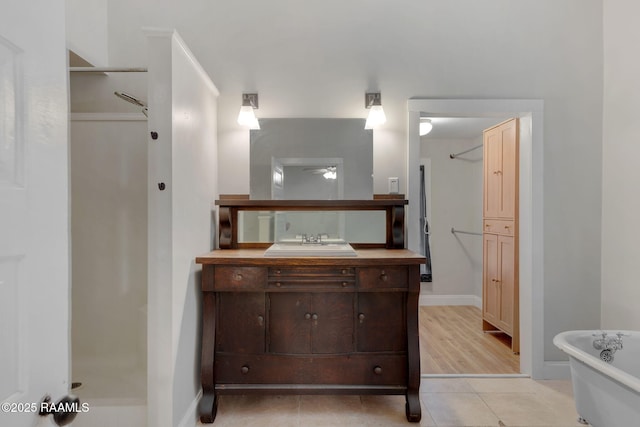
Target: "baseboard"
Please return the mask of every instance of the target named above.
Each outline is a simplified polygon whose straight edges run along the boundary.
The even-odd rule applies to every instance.
[[[421,294],[419,298],[419,306],[434,306],[457,305],[471,305],[480,308],[482,307],[482,301],[481,297],[474,295],[429,295]]]
[[[557,380],[563,380],[570,379],[571,377],[569,361],[556,361],[552,362],[544,362],[543,369],[543,374],[542,379]]]
[[[177,427],[195,427],[198,423],[198,416],[197,412],[198,404],[202,396],[202,390],[200,390],[191,404],[185,413]]]

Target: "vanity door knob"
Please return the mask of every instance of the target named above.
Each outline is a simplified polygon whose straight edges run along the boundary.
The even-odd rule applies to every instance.
[[[281,282],[276,282],[276,286],[279,287],[283,286],[282,285]]]
[[[241,367],[241,373],[243,374],[247,374],[249,371],[249,367],[246,365],[245,365]]]
[[[243,277],[242,274],[238,273],[236,273],[234,277],[234,279],[238,281],[242,280]]]
[[[344,275],[348,274],[348,270],[346,269],[342,269],[342,274]]]
[[[264,322],[264,317],[261,315],[259,315],[257,319],[258,319],[258,322],[259,326],[263,326]]]
[[[386,273],[383,269],[380,275],[380,280],[385,281],[387,281],[387,277],[388,278]]]
[[[318,319],[318,315],[314,313],[312,316],[312,320],[317,321]]]
[[[310,313],[306,313],[305,316],[304,316],[306,320],[307,320],[311,319],[311,315]]]
[[[361,324],[362,322],[363,324],[364,318],[365,320],[365,315],[362,313],[361,312],[358,316],[358,318]]]
[[[381,366],[375,366],[373,370],[376,375],[380,375],[382,374],[382,370]]]
[[[342,287],[347,287],[348,286],[348,282],[342,282]]]

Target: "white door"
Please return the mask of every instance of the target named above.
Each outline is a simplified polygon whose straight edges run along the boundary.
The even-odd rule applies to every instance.
[[[69,254],[67,136],[67,88],[64,21],[65,3],[61,0],[5,0],[0,15],[0,403],[0,426],[52,426],[52,416],[44,418],[38,415],[41,400],[48,393],[55,403],[68,392],[69,385]]]

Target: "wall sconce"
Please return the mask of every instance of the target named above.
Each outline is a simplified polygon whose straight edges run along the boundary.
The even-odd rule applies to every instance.
[[[378,126],[386,122],[386,117],[383,109],[381,103],[381,93],[365,93],[365,108],[369,109],[369,113],[365,125],[365,129],[373,129]]]
[[[246,93],[242,95],[242,105],[238,117],[237,121],[239,125],[246,126],[250,129],[260,129],[260,126],[257,117],[255,116],[254,109],[258,109],[258,94],[254,93],[248,94]]]
[[[431,120],[425,117],[420,117],[419,130],[419,135],[422,136],[426,135],[432,130],[433,126]]]

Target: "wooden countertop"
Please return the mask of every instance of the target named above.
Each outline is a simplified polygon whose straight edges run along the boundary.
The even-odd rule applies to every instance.
[[[406,249],[356,249],[357,256],[327,257],[312,256],[290,257],[264,257],[265,249],[221,249],[196,257],[196,263],[206,265],[226,264],[264,266],[281,265],[285,259],[288,264],[311,265],[344,265],[359,266],[392,265],[425,264],[426,257]]]

